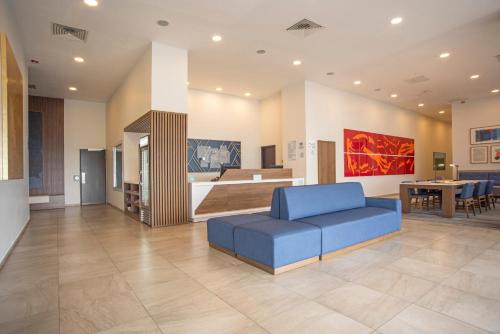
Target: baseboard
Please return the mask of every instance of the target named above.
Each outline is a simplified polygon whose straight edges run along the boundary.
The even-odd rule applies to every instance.
[[[1,270],[7,261],[12,252],[24,233],[30,221],[30,218],[27,219],[29,220],[27,220],[15,239],[10,246],[5,254],[0,261],[0,270]]]

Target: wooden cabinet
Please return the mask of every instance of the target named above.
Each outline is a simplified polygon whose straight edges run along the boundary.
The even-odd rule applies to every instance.
[[[140,203],[139,184],[135,182],[124,182],[124,207],[125,213],[136,220],[140,221]]]

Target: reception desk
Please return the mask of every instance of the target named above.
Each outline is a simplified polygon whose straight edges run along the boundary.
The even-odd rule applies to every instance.
[[[191,222],[203,221],[213,217],[238,214],[243,213],[250,213],[269,210],[274,188],[278,187],[304,185],[304,178],[291,178],[291,170],[287,169],[268,169],[236,170],[226,170],[226,172],[219,181],[209,182],[193,182],[189,183],[189,218]]]

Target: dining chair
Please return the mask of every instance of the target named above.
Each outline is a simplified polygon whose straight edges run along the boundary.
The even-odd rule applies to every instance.
[[[486,192],[487,181],[480,181],[475,183],[474,188],[473,196],[475,204],[479,208],[479,212],[482,213],[481,207],[484,204],[486,212],[488,209],[485,192]]]
[[[475,217],[474,199],[473,194],[474,194],[475,186],[473,183],[467,183],[462,186],[462,191],[460,194],[456,195],[455,202],[456,200],[456,208],[459,208],[460,204],[462,204],[467,216],[468,219],[469,217],[469,207],[472,208],[472,211]]]
[[[493,208],[496,208],[495,204],[496,200],[496,199],[493,193],[493,190],[495,183],[493,180],[489,180],[486,187],[485,194],[488,206],[491,210],[491,206],[493,206]]]
[[[408,191],[409,199],[409,203],[410,207],[412,204],[412,200],[415,199],[415,207],[419,207],[419,198],[421,201],[421,206],[423,209],[425,204],[427,208],[428,211],[429,209],[429,199],[430,197],[428,191],[424,189],[412,188],[411,187]],[[413,181],[402,181],[402,183],[413,183]],[[415,182],[422,182],[422,180],[418,180]]]

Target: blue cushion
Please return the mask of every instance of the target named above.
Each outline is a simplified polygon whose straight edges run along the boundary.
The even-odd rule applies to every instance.
[[[280,217],[280,200],[283,187],[277,187],[279,188],[275,188],[273,192],[272,199],[270,215],[272,218],[279,219]]]
[[[320,255],[321,245],[321,231],[317,227],[307,224],[278,220],[267,221],[245,224],[237,226],[234,231],[235,251],[238,254],[270,267],[276,268]]]
[[[208,241],[211,243],[229,250],[234,251],[234,227],[243,224],[261,221],[269,220],[270,218],[266,216],[262,215],[244,214],[239,215],[235,215],[208,219],[207,224],[207,229]]]
[[[362,242],[396,231],[400,229],[401,218],[397,211],[375,207],[365,207],[316,216],[300,219],[300,221],[321,228],[322,234],[322,245],[321,252],[324,254],[331,252]]]
[[[280,219],[289,220],[296,220],[302,218],[356,208],[365,207],[366,203],[363,190],[361,184],[357,182],[318,185],[312,185],[281,188],[280,195]]]

